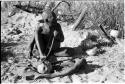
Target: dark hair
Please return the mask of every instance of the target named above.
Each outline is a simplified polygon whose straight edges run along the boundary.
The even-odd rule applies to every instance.
[[[57,23],[57,18],[56,14],[52,11],[53,18],[53,22],[51,23]]]
[[[53,17],[53,19],[52,23],[55,24],[57,23],[57,18],[56,14],[52,11],[48,9],[47,9],[42,12],[46,12],[48,14],[49,13],[50,14],[51,13]]]

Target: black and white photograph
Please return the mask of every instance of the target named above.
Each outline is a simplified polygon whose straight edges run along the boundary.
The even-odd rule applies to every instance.
[[[38,84],[47,83],[106,83],[125,83],[125,39],[125,29],[124,22],[125,24],[124,17],[124,0],[1,0],[1,84],[20,83],[28,84],[31,83],[40,83]]]

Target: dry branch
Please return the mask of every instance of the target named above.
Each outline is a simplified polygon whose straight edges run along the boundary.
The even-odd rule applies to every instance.
[[[70,9],[70,3],[66,1],[62,0],[64,1],[59,2],[52,10],[53,11],[63,2],[67,3]]]
[[[110,37],[102,26],[101,24],[100,26],[101,30],[102,30],[106,37],[114,43],[114,40]]]
[[[77,30],[76,29],[80,23],[82,19],[83,20],[84,19],[87,12],[86,13],[87,8],[88,7],[84,8],[78,18],[74,24],[73,29],[73,30]]]

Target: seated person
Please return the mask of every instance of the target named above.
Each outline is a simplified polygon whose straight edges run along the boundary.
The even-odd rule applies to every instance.
[[[45,55],[47,55],[52,42],[53,37],[54,39],[53,45],[51,51],[52,52],[53,52],[59,48],[60,48],[60,43],[64,41],[64,37],[61,27],[59,23],[57,23],[56,16],[56,14],[55,13],[50,11],[51,10],[46,10],[41,14],[40,15],[37,26],[35,30],[34,36],[31,42],[30,41],[29,50],[29,56],[30,60],[33,55],[32,52],[35,45],[36,45],[37,48],[40,54],[40,58],[43,58],[47,56]]]

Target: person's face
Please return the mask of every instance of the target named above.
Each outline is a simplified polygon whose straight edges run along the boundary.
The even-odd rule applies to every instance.
[[[42,33],[45,34],[46,34],[50,32],[50,26],[52,25],[53,17],[51,12],[43,12],[41,16],[40,13],[37,18],[38,24],[40,28],[41,26],[43,30]]]
[[[38,21],[39,23],[46,24],[50,26],[51,26],[53,19],[52,13],[50,12],[43,12],[41,16],[42,18],[39,20]]]

